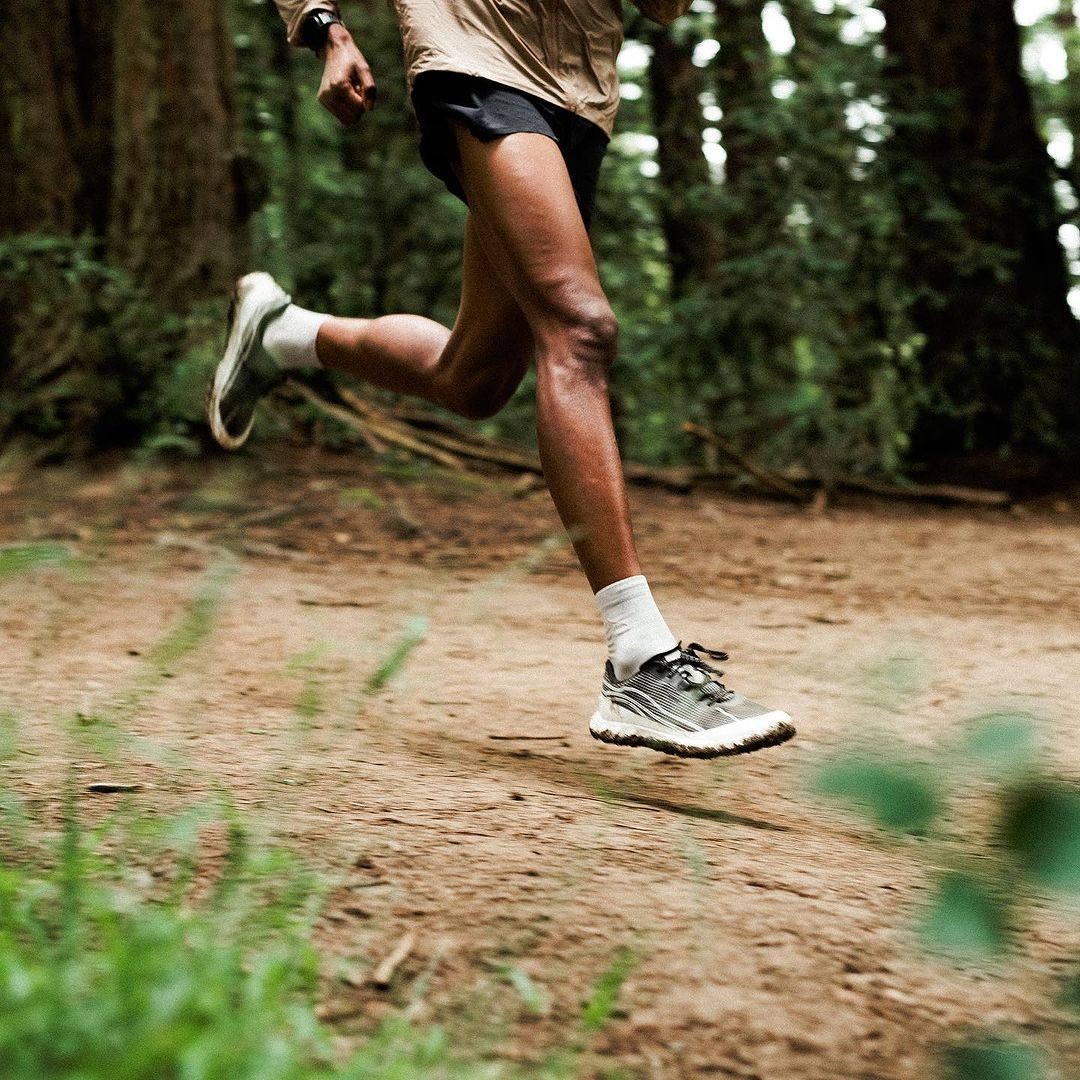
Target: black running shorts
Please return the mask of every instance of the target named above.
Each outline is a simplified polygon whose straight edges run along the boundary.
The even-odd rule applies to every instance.
[[[465,121],[474,135],[483,141],[518,132],[536,132],[552,138],[560,148],[585,226],[589,225],[594,204],[600,167],[609,141],[605,132],[599,126],[575,113],[530,94],[481,77],[458,72],[429,70],[418,74],[414,81],[412,100],[421,130],[420,154],[425,165],[454,194],[467,203],[467,198],[453,169],[458,156],[458,149],[450,118],[458,117]]]

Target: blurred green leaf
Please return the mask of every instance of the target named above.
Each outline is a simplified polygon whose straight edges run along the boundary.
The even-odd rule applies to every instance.
[[[544,1015],[548,1010],[550,1002],[547,992],[539,985],[519,965],[514,965],[505,969],[503,974],[507,981],[518,994],[529,1013],[536,1016]]]
[[[32,544],[18,544],[0,548],[0,578],[24,572],[42,566],[66,565],[74,559],[72,551],[67,545],[51,543],[34,543]]]
[[[384,500],[375,492],[369,488],[362,487],[343,490],[339,497],[343,503],[357,505],[370,509],[381,509],[384,505]]]
[[[931,768],[914,762],[837,759],[825,765],[816,777],[816,788],[823,794],[849,802],[865,813],[880,827],[894,831],[912,833],[924,832],[941,812],[943,800]]]
[[[401,669],[415,648],[423,642],[427,632],[428,621],[421,616],[411,619],[403,636],[369,679],[367,685],[368,692],[376,692],[382,689]]]
[[[948,1048],[943,1054],[944,1073],[948,1080],[1042,1080],[1046,1073],[1043,1055],[1031,1046],[994,1039],[981,1039]]]
[[[995,776],[1016,772],[1029,767],[1036,761],[1039,751],[1036,726],[1031,715],[1019,713],[994,713],[975,719],[958,747],[963,758],[984,772]]]
[[[929,949],[958,957],[978,958],[999,956],[1005,949],[1008,941],[1007,914],[1003,901],[988,884],[968,874],[956,871],[943,873],[937,881],[934,896],[920,926],[920,936]]]
[[[1002,842],[1017,858],[1023,868],[1037,884],[1052,889],[1080,893],[1080,788],[1063,782],[1040,779],[1019,785],[1004,796],[1000,832]]]
[[[588,1030],[597,1030],[605,1026],[613,1015],[621,989],[638,961],[637,955],[629,947],[618,950],[610,966],[604,971],[585,1004],[583,1011],[583,1023]]]

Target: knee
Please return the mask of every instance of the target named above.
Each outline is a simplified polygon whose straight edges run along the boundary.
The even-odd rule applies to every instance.
[[[555,309],[546,334],[541,335],[541,361],[563,372],[583,376],[605,378],[617,356],[619,331],[617,318],[604,295],[576,295],[572,293],[561,298]]]

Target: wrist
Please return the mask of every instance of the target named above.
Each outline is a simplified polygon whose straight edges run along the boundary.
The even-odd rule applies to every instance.
[[[320,7],[312,10],[306,15],[301,25],[299,35],[301,43],[315,53],[320,54],[327,45],[330,31],[342,22],[335,10]]]
[[[347,28],[341,23],[334,23],[328,29],[325,43],[319,55],[324,55],[336,47],[344,45],[351,44],[353,40],[351,35]]]

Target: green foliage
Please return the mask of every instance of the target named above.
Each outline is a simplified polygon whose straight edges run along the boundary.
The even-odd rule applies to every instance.
[[[685,114],[728,159],[686,188],[665,189],[649,140],[654,136],[647,72],[631,73],[603,173],[593,233],[602,279],[622,324],[621,355],[612,379],[616,420],[627,455],[660,464],[693,460],[703,451],[680,430],[685,419],[716,427],[763,464],[830,473],[899,474],[932,450],[934,431],[978,443],[990,423],[999,448],[1039,445],[1063,454],[1057,404],[1065,365],[1046,353],[1038,325],[1029,327],[1030,355],[981,339],[966,353],[934,354],[925,334],[925,317],[1010,276],[1012,257],[973,228],[955,194],[907,136],[941,129],[955,106],[944,99],[914,101],[896,93],[879,36],[850,34],[851,0],[824,7],[809,0],[782,0],[795,39],[790,54],[775,54],[759,31],[753,4],[699,5],[669,32],[677,42],[718,41],[722,49],[700,72],[705,94]],[[379,106],[352,129],[343,130],[316,101],[318,62],[285,43],[279,18],[265,0],[230,0],[242,142],[235,161],[259,186],[249,227],[247,263],[273,271],[308,306],[350,316],[406,310],[452,324],[458,305],[464,207],[424,168],[406,92],[398,28],[389,4],[344,4],[379,86]],[[220,345],[221,304],[169,311],[104,259],[105,238],[26,237],[0,239],[0,351],[11,354],[0,394],[0,441],[28,433],[62,455],[114,444],[142,445],[145,454],[197,454],[204,446],[203,387]],[[1074,21],[1055,12],[1031,31],[1059,36],[1069,59],[1068,79],[1032,79],[1046,133],[1080,129],[1080,36]],[[663,215],[675,201],[694,218],[712,263],[674,297]],[[532,374],[488,431],[533,440]],[[996,221],[1012,211],[1011,179],[979,175]],[[1072,164],[1055,175],[1062,213],[1077,220],[1077,170]],[[918,274],[919,250],[937,252],[956,272],[930,284]],[[660,32],[631,13],[630,40]],[[349,438],[332,424],[321,429],[328,440]],[[274,430],[262,409],[262,434]]]
[[[1041,887],[1080,894],[1080,790],[1075,786],[1037,776],[1008,790],[1004,795],[1000,821],[1000,831],[1003,843],[1015,856],[1023,871]]]
[[[582,1018],[585,1029],[593,1031],[598,1030],[605,1026],[615,1013],[619,995],[625,982],[639,961],[637,954],[629,948],[623,948],[618,951],[610,964],[600,977],[583,1007]]]
[[[878,746],[875,758],[843,756],[827,761],[816,774],[817,790],[856,806],[893,838],[908,831],[923,834],[924,842],[914,851],[927,863],[932,891],[918,919],[918,935],[925,949],[969,963],[999,963],[1014,953],[1022,941],[1021,929],[1034,901],[1047,893],[1080,893],[1080,786],[1053,777],[1042,763],[1036,728],[1030,716],[1001,712],[979,717],[953,742],[940,748],[928,761],[913,761],[893,750],[884,756]],[[1042,1055],[1028,1046],[981,1035],[945,1049],[941,1063],[947,1076],[1033,1080],[1046,1076]],[[979,784],[989,820],[950,822],[947,795],[960,783]],[[1058,1004],[1067,1010],[1080,1010],[1080,979],[1072,970],[1061,983]],[[992,836],[993,846],[980,846],[976,837]]]
[[[943,1055],[942,1063],[945,1075],[950,1080],[1041,1080],[1047,1075],[1043,1055],[1029,1046],[995,1039],[983,1039],[949,1048]]]
[[[513,965],[506,968],[503,973],[506,980],[519,996],[527,1011],[534,1016],[541,1016],[546,1014],[550,1006],[549,994],[518,965]]]
[[[0,578],[22,573],[41,566],[63,566],[72,562],[73,556],[70,548],[63,544],[47,543],[17,544],[0,548]]]
[[[403,635],[369,679],[366,686],[368,693],[375,693],[383,689],[404,666],[410,655],[425,639],[428,627],[427,620],[422,617],[416,617],[410,620]]]
[[[278,860],[265,867],[249,856],[230,868],[237,885],[228,911],[211,902],[184,904],[179,898],[148,900],[132,880],[115,874],[87,845],[70,798],[63,836],[52,868],[39,870],[6,863],[0,870],[0,1057],[11,1080],[37,1080],[41,1077],[159,1078],[168,1076],[257,1078],[310,1076],[326,1041],[309,1004],[314,985],[314,955],[298,932],[295,917],[282,907],[289,888],[278,888],[277,875],[286,883],[300,871]]]
[[[28,234],[0,239],[0,290],[9,309],[0,313],[0,337],[7,336],[0,400],[0,443],[22,433],[48,441],[58,453],[84,453],[94,448],[137,443],[146,436],[183,436],[200,412],[205,378],[200,373],[198,397],[175,386],[173,377],[188,378],[192,335],[205,332],[204,319],[196,312],[180,315],[160,310],[146,292],[128,276],[99,260],[93,241]]]
[[[957,957],[992,958],[1004,952],[1008,940],[1004,902],[989,884],[972,875],[950,870],[940,875],[936,883],[933,898],[920,926],[921,937],[929,949]]]
[[[942,802],[935,775],[929,768],[915,762],[899,761],[842,759],[829,764],[820,771],[817,778],[818,789],[825,794],[853,802],[881,827],[897,832],[916,833],[924,832],[941,812]]]
[[[225,586],[233,571],[232,566],[225,560],[214,566],[206,575],[177,623],[151,651],[148,658],[149,666],[157,673],[167,673],[199,646],[211,632],[220,606]]]
[[[317,962],[309,937],[317,892],[315,881],[299,862],[279,849],[253,846],[236,814],[202,807],[161,823],[137,816],[90,834],[79,823],[73,789],[69,792],[62,835],[38,864],[6,855],[0,865],[0,1052],[5,1080],[300,1080],[433,1080],[481,1076],[480,1070],[457,1063],[441,1031],[417,1031],[399,1019],[384,1024],[353,1056],[343,1061],[331,1051],[331,1034],[316,1017]],[[172,877],[158,882],[134,866],[113,861],[96,849],[122,826],[145,855],[173,853]],[[228,845],[221,875],[211,889],[202,888],[197,870],[200,830],[216,823],[227,826]]]
[[[992,713],[973,721],[959,748],[959,759],[985,775],[1004,777],[1027,770],[1036,764],[1039,756],[1039,747],[1034,726],[1029,715],[1016,713]]]

